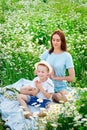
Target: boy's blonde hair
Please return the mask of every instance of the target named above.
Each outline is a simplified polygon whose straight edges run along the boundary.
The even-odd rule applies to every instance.
[[[50,74],[52,72],[52,68],[46,61],[42,60],[42,61],[36,63],[35,65],[35,69],[37,69],[38,65],[43,65],[47,67],[49,71]]]

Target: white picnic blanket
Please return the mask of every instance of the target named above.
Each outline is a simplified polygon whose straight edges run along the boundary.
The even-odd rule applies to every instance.
[[[7,126],[12,130],[36,130],[36,129],[38,130],[39,128],[36,128],[35,124],[38,122],[38,118],[37,116],[33,118],[26,119],[24,116],[24,112],[19,103],[15,97],[16,97],[14,93],[11,91],[7,91],[7,96],[5,92],[2,91],[6,89],[4,88],[9,88],[13,89],[11,88],[15,89],[16,87],[16,90],[20,91],[20,88],[25,85],[29,85],[33,82],[31,80],[27,80],[22,78],[23,79],[18,80],[17,82],[10,85],[6,86],[2,88],[0,88],[0,112],[2,120],[6,121],[5,122],[5,126]],[[28,106],[30,110],[33,114],[36,113],[40,112],[42,110],[38,107],[32,106]],[[74,89],[70,87],[69,90],[72,94],[74,92],[71,90],[75,90]],[[70,92],[67,96],[67,98],[74,97],[72,96],[71,96]],[[10,95],[11,99],[10,98],[6,98],[9,96],[8,95]],[[74,99],[72,98],[71,98],[72,100]]]
[[[37,119],[35,118],[27,119],[26,120],[24,116],[24,112],[23,110],[20,106],[19,101],[18,103],[17,99],[13,100],[15,99],[10,99],[6,97],[3,93],[3,88],[0,88],[0,111],[2,120],[6,121],[5,122],[5,126],[9,126],[11,130],[35,130],[34,126],[35,128],[34,124]],[[24,79],[20,79],[20,80],[13,84],[6,86],[4,87],[7,88],[17,88],[15,89],[20,90],[21,87],[28,84],[31,84],[32,81]],[[38,107],[28,106],[31,112],[39,112],[40,110],[40,108]],[[10,95],[14,94],[12,93],[14,92],[10,92]]]

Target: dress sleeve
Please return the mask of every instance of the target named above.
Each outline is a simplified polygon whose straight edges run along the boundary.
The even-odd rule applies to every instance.
[[[66,66],[67,70],[69,68],[74,68],[73,60],[71,54],[70,56],[69,52],[66,58]]]
[[[48,50],[46,51],[42,54],[41,53],[40,59],[42,60],[46,60],[47,57],[49,53]]]

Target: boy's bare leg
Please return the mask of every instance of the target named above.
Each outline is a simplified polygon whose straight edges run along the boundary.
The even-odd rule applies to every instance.
[[[32,117],[32,114],[29,110],[28,106],[27,105],[27,101],[28,99],[26,95],[20,94],[16,96],[18,97],[17,98],[20,104],[23,108],[25,112],[26,116],[24,117],[29,118],[31,115]]]
[[[22,94],[31,95],[31,91],[34,89],[30,86],[23,86],[20,90],[21,95]]]

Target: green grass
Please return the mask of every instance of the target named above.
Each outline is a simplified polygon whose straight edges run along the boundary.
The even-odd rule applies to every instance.
[[[4,123],[1,119],[0,117],[0,130],[5,130],[4,125],[3,127]]]

